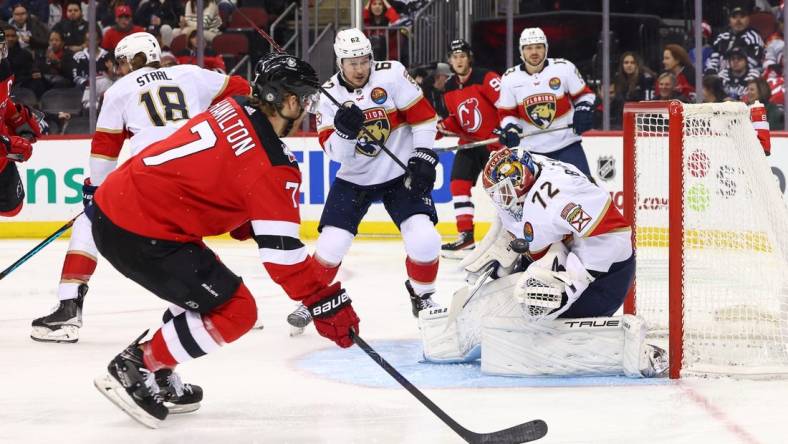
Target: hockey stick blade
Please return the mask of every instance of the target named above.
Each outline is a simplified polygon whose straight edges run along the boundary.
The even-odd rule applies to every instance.
[[[349,334],[353,341],[374,361],[400,384],[404,388],[456,433],[469,443],[478,444],[516,444],[525,443],[537,440],[545,436],[548,430],[547,424],[542,420],[533,420],[499,431],[488,433],[477,433],[464,428],[446,413],[425,395],[383,358],[368,344],[351,329]]]

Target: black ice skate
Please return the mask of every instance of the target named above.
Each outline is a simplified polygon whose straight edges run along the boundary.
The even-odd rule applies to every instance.
[[[299,304],[295,311],[288,315],[287,320],[288,324],[291,326],[290,337],[302,334],[306,326],[308,326],[312,321],[312,317],[308,309],[303,304]]]
[[[469,251],[474,249],[475,245],[474,235],[473,231],[468,231],[464,232],[460,232],[457,241],[452,242],[441,245],[441,256],[450,259],[462,259],[467,255]]]
[[[164,402],[170,413],[176,414],[181,413],[187,413],[195,411],[200,408],[200,402],[203,397],[203,389],[199,386],[182,382],[179,375],[170,369],[162,369],[155,372],[155,376],[156,382],[160,389],[159,393],[163,398]]]
[[[422,295],[417,295],[409,281],[406,281],[405,284],[411,300],[413,316],[417,318],[420,311],[427,309],[433,308],[437,308],[440,306],[431,299],[433,292],[426,293]]]
[[[35,319],[32,323],[32,327],[31,338],[36,341],[44,342],[67,343],[74,343],[78,341],[78,335],[79,329],[82,325],[82,309],[84,298],[88,290],[88,284],[82,284],[78,287],[77,294],[77,298],[59,301],[59,303],[49,315]]]
[[[156,381],[155,373],[151,372],[145,368],[143,361],[143,353],[139,346],[139,342],[148,332],[146,331],[122,352],[111,361],[108,366],[108,374],[94,379],[94,386],[106,397],[135,420],[150,428],[157,428],[161,421],[167,417],[168,411]]]

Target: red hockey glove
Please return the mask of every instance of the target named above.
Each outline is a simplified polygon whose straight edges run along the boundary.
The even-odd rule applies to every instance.
[[[21,137],[0,135],[0,156],[9,158],[11,160],[19,162],[27,161],[32,156],[32,146],[30,142]]]
[[[14,104],[17,113],[8,119],[8,124],[17,136],[23,137],[35,143],[37,137],[41,136],[42,132],[40,125],[34,114],[26,105]]]
[[[319,334],[333,341],[342,348],[349,347],[354,344],[349,334],[351,327],[357,335],[359,331],[359,319],[352,307],[350,298],[345,291],[338,282],[306,298],[302,301],[309,310],[313,318],[315,326]]]

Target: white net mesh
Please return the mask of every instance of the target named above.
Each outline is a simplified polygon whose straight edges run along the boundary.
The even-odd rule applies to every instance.
[[[788,276],[788,212],[750,122],[748,109],[741,103],[684,105],[683,133],[684,223],[683,297],[684,357],[681,374],[769,376],[788,373],[788,289],[785,284]],[[654,334],[666,336],[668,332],[668,257],[669,123],[667,110],[637,112],[635,120],[636,224],[637,265],[636,278],[636,312],[646,319]]]

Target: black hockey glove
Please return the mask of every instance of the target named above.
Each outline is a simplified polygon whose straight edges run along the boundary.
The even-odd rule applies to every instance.
[[[504,128],[498,128],[493,132],[498,135],[500,144],[504,145],[509,148],[514,148],[519,146],[520,142],[520,137],[523,130],[519,125],[512,123],[508,123]]]
[[[82,189],[83,197],[83,206],[87,211],[88,207],[93,205],[93,198],[96,191],[98,187],[91,184],[90,178],[86,178],[83,185]]]
[[[432,191],[436,177],[436,167],[438,163],[438,156],[432,149],[426,148],[416,148],[414,155],[408,161],[404,184],[407,189],[419,195],[427,194]]]
[[[338,109],[334,118],[334,125],[337,135],[342,138],[348,140],[353,140],[357,139],[359,133],[364,123],[364,115],[362,110],[356,105],[352,103],[351,107],[343,106]]]
[[[575,107],[574,111],[573,126],[576,133],[581,134],[593,128],[593,104],[589,102],[579,102]]]

